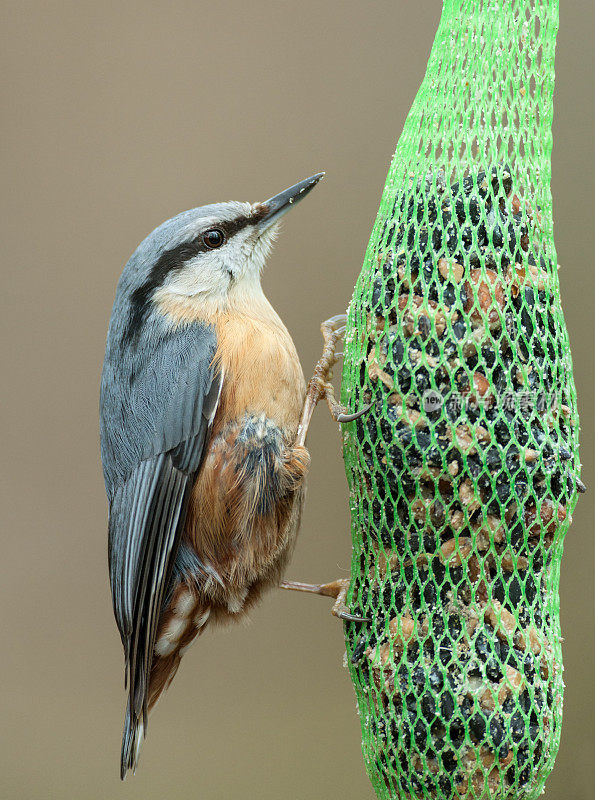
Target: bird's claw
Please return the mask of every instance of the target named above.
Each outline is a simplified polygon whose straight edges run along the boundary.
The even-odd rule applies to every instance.
[[[347,609],[335,611],[333,606],[331,613],[335,616],[345,621],[357,623],[368,623],[370,620],[367,618],[351,614]]]
[[[346,423],[354,421],[358,419],[364,415],[372,406],[372,404],[368,404],[357,412],[349,413],[339,413],[336,418],[337,422],[342,423]]]
[[[350,579],[340,579],[326,584],[309,584],[300,582],[284,581],[280,582],[280,588],[317,594],[334,598],[335,602],[332,608],[331,613],[336,617],[349,622],[357,622],[362,623],[369,622],[369,619],[353,614],[349,611],[345,601],[350,582]]]
[[[335,332],[339,333],[343,333],[346,329],[346,325],[347,315],[343,313],[342,314],[338,314],[324,321],[321,326],[322,329],[326,328]]]

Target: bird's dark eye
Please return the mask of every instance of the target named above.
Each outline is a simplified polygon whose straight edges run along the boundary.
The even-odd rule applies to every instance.
[[[203,241],[206,246],[212,249],[216,249],[225,243],[225,237],[223,232],[219,229],[211,229],[203,234]]]

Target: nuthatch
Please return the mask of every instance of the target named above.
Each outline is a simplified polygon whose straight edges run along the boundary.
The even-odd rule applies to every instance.
[[[324,324],[325,348],[307,390],[293,340],[261,290],[260,275],[282,215],[319,183],[322,172],[261,203],[226,202],[189,210],[163,223],[142,242],[125,266],[119,282],[109,328],[101,388],[101,450],[109,507],[109,568],[114,611],[124,648],[128,698],[121,754],[121,777],[136,766],[149,712],[174,677],[184,652],[210,622],[240,618],[268,587],[278,586],[294,546],[304,500],[304,478],[310,462],[304,439],[316,401],[325,396],[334,417],[343,423],[354,418],[335,401],[329,378],[344,317],[336,317]],[[282,586],[336,597],[335,615],[354,620],[345,607],[346,580],[316,586],[286,583]]]

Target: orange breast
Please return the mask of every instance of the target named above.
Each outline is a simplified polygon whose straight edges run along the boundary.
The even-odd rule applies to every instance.
[[[296,534],[303,495],[301,486],[309,461],[307,451],[294,445],[305,392],[305,382],[295,347],[285,327],[263,295],[258,302],[254,302],[250,308],[222,310],[210,319],[217,336],[217,349],[214,362],[224,373],[222,393],[205,459],[193,490],[184,535],[203,561],[212,565],[228,586],[250,586],[288,557]]]
[[[218,346],[215,361],[224,371],[224,381],[218,417],[221,422],[240,419],[245,414],[264,414],[284,432],[289,442],[295,436],[305,392],[305,380],[294,344],[287,330],[270,305],[265,313],[236,313],[220,314],[215,323]]]

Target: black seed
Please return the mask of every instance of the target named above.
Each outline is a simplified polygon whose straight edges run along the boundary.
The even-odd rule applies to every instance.
[[[515,575],[509,583],[508,588],[508,593],[511,605],[515,608],[521,601],[522,597],[522,589],[519,580]],[[522,526],[520,522],[517,527],[521,527],[522,531]]]
[[[502,743],[503,742],[505,733],[503,725],[501,721],[497,716],[493,716],[490,721],[489,726],[489,743],[494,750],[498,750]]]
[[[482,714],[476,712],[469,720],[469,730],[471,734],[477,742],[481,742],[485,738],[486,728],[486,721]]]
[[[450,723],[449,732],[450,740],[455,747],[459,748],[462,744],[465,738],[465,731],[463,723],[460,719],[455,718],[451,724]]]
[[[441,752],[441,757],[443,765],[447,772],[452,773],[456,771],[457,767],[457,759],[454,751],[448,749]]]
[[[461,634],[463,629],[463,625],[461,619],[458,615],[449,615],[448,620],[448,630],[451,637],[454,642],[459,638]]]
[[[471,701],[468,697],[464,697],[460,705],[460,710],[464,719],[468,719],[471,715],[473,710],[473,705]]]
[[[516,760],[518,766],[522,766],[528,762],[530,757],[529,752],[529,744],[524,744],[518,747]]]
[[[502,706],[502,708],[503,712],[507,713],[511,713],[515,707],[515,704],[513,699],[509,696],[504,702]]]
[[[371,301],[372,303],[372,307],[375,308],[380,302],[382,294],[383,282],[382,276],[378,275],[375,279],[373,286],[372,297]]]
[[[438,669],[434,668],[429,671],[428,680],[430,687],[435,693],[439,693],[442,689],[444,685],[444,679],[442,673]]]
[[[453,651],[452,647],[449,642],[445,642],[444,640],[440,643],[438,652],[440,660],[444,665],[448,664],[451,660],[453,656]]]
[[[414,726],[414,737],[415,743],[418,748],[422,749],[426,747],[427,742],[428,734],[426,726],[422,720],[418,720]]]
[[[536,741],[540,733],[540,729],[538,723],[529,723],[529,736],[532,741]]]
[[[486,463],[490,470],[495,470],[501,467],[502,461],[502,457],[501,450],[494,446],[488,448],[485,454]]]
[[[523,716],[520,711],[516,711],[510,718],[510,732],[512,741],[516,744],[519,744],[526,735],[525,721]]]
[[[526,655],[524,661],[523,668],[525,676],[528,680],[533,680],[536,671],[535,662],[533,657],[530,653]]]
[[[487,661],[485,666],[486,674],[490,679],[497,682],[500,681],[503,676],[501,669],[497,660],[492,658]]]
[[[530,781],[532,773],[530,766],[528,766],[519,772],[519,785],[525,785]]]
[[[403,341],[399,338],[392,340],[391,345],[390,355],[392,360],[395,365],[400,365],[404,358],[405,350],[405,346]]]
[[[425,686],[426,679],[426,675],[424,669],[420,666],[416,666],[413,670],[411,674],[411,681],[413,685],[420,689]]]
[[[423,595],[425,603],[430,607],[434,607],[437,601],[437,588],[433,582],[429,582],[424,585],[423,591]]]
[[[421,711],[424,716],[428,721],[428,722],[432,722],[436,716],[436,702],[433,695],[426,691],[421,700]]]
[[[456,339],[460,340],[464,338],[467,332],[467,324],[463,318],[458,318],[452,325],[452,329]],[[466,297],[465,300],[466,303]]]
[[[351,663],[356,665],[360,662],[363,657],[364,653],[366,649],[366,638],[363,634],[359,639],[352,653],[351,659]]]
[[[446,691],[440,696],[440,712],[441,716],[444,721],[448,721],[452,716],[454,712],[455,706],[455,701],[453,696],[450,692]]]
[[[480,631],[476,637],[475,644],[475,649],[477,654],[481,660],[485,662],[489,657],[491,653],[492,649],[488,640],[485,634]]]

